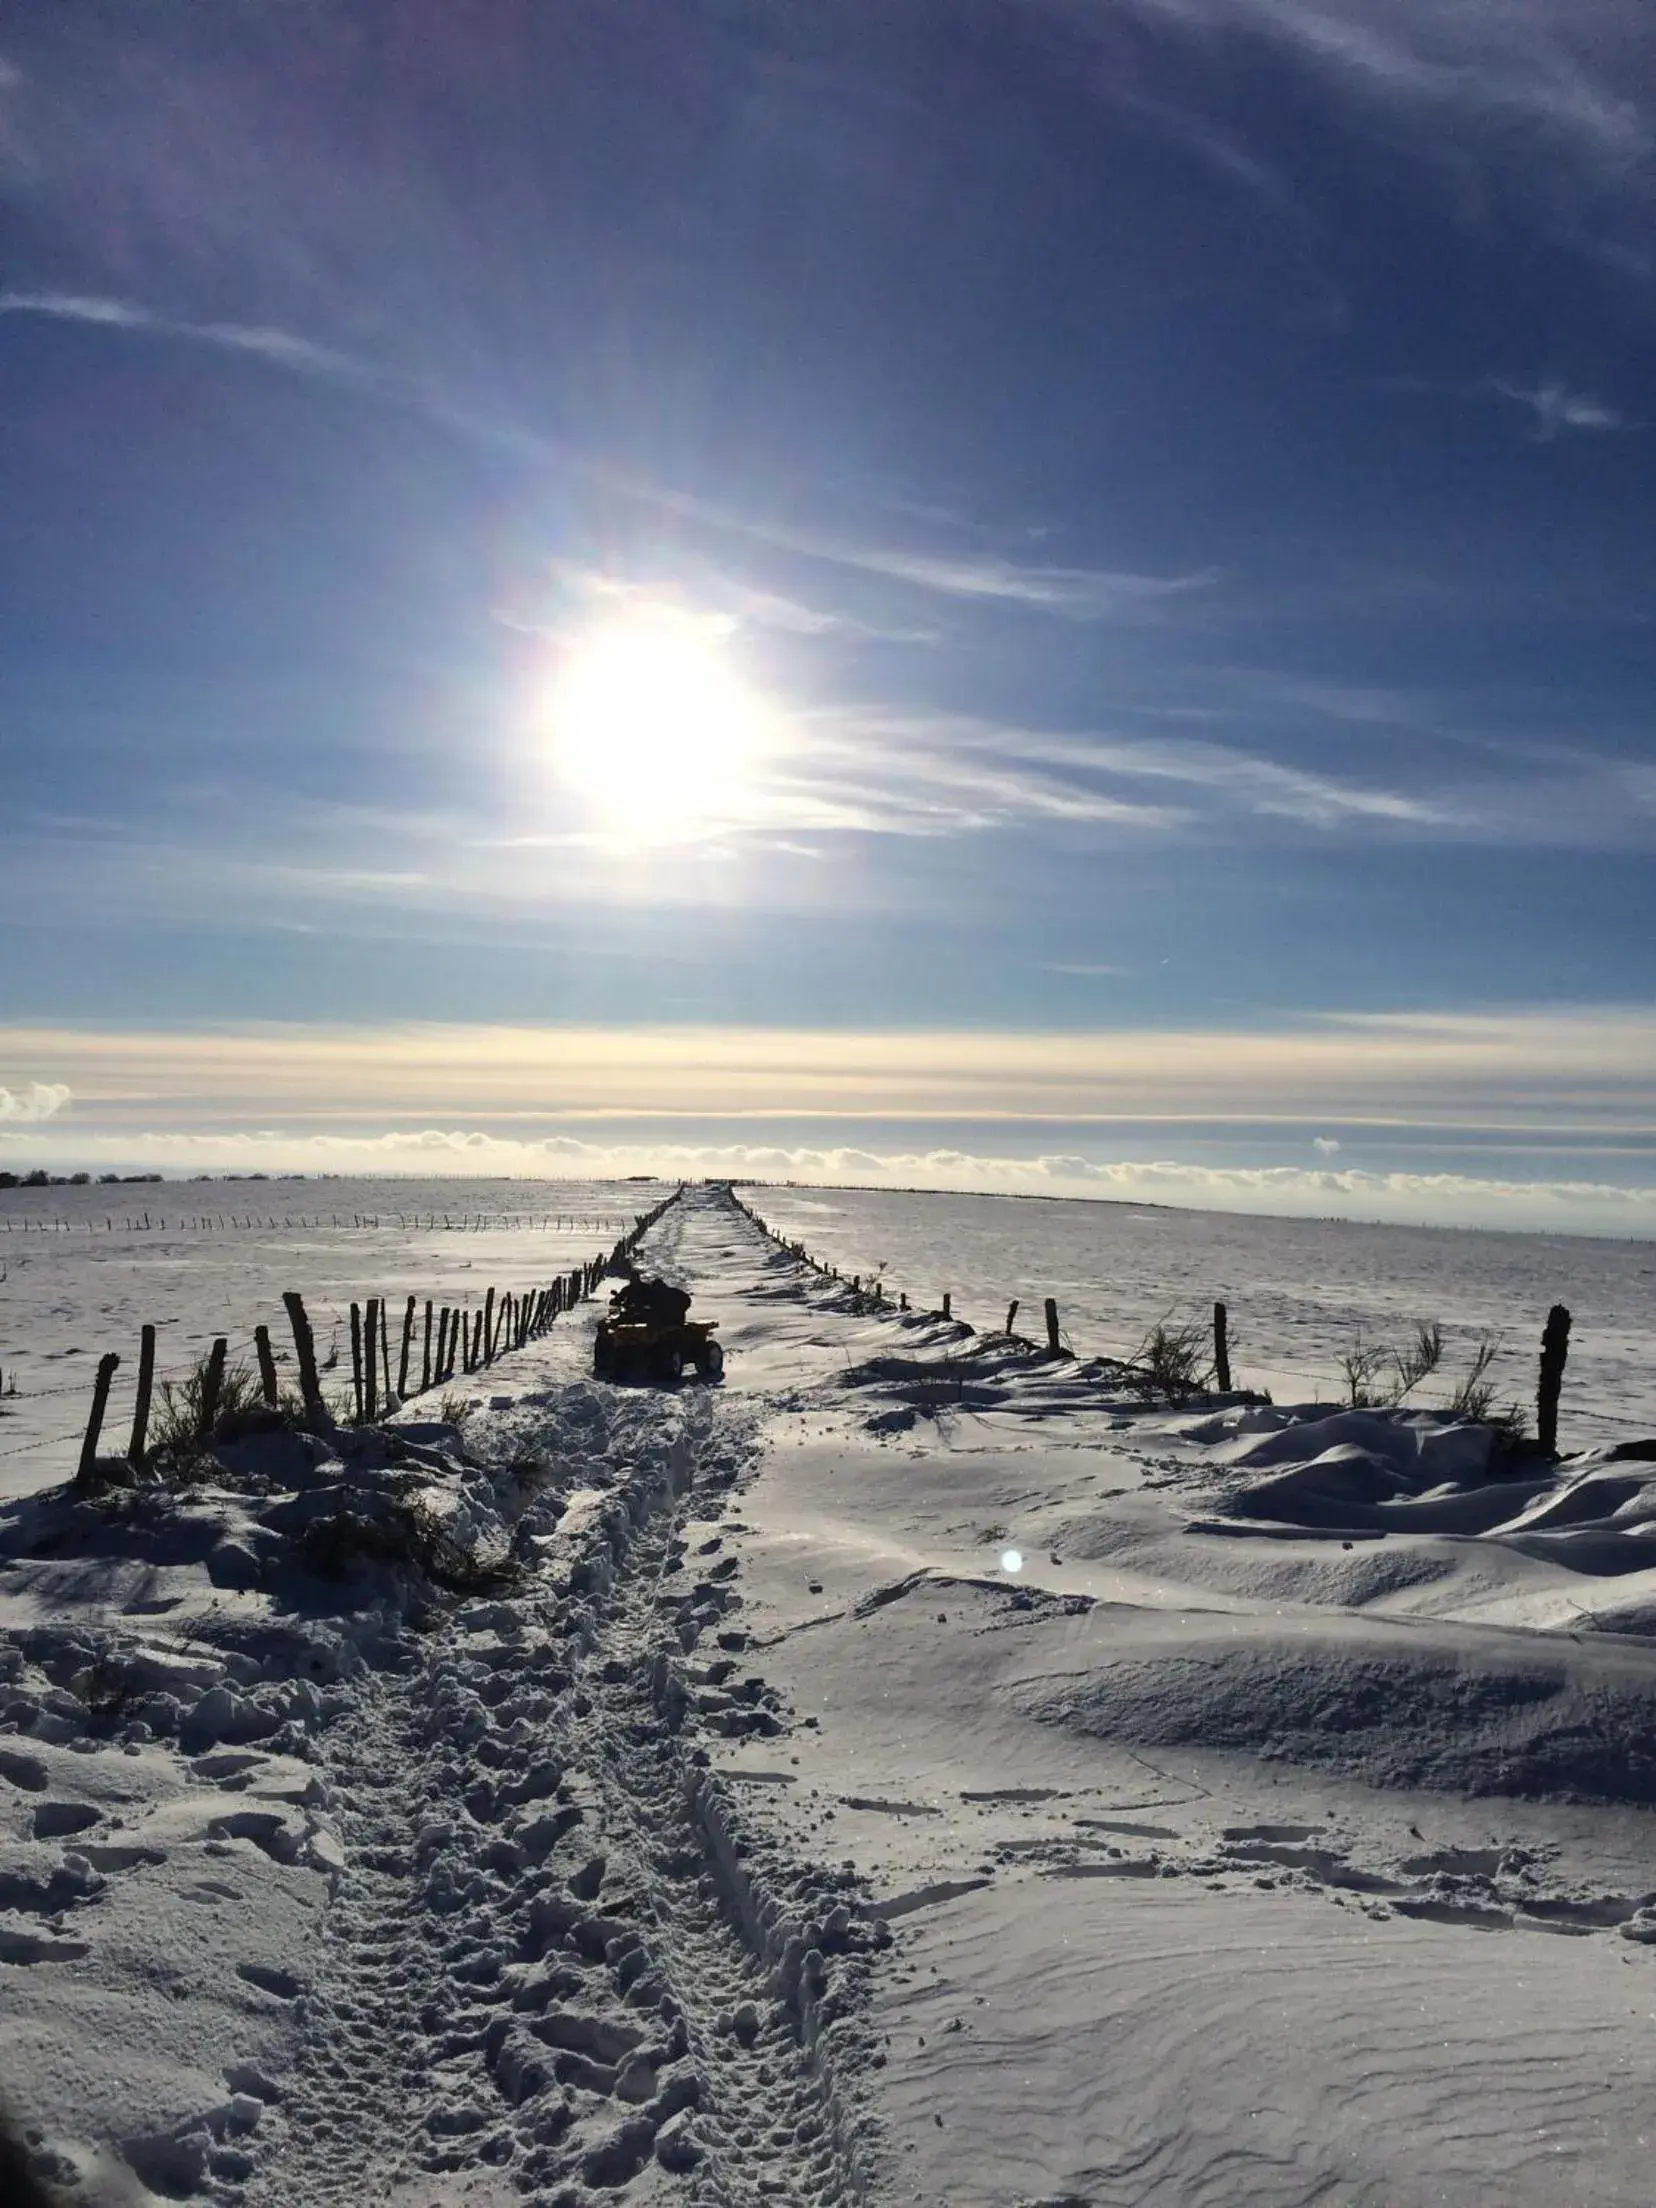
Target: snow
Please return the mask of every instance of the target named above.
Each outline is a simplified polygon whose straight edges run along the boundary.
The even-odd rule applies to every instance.
[[[1215,1299],[1227,1302],[1235,1378],[1289,1401],[1343,1398],[1339,1359],[1359,1333],[1371,1341],[1407,1343],[1417,1322],[1442,1321],[1446,1343],[1442,1381],[1419,1392],[1430,1403],[1463,1373],[1480,1336],[1497,1335],[1503,1346],[1490,1375],[1500,1402],[1533,1403],[1541,1326],[1554,1302],[1571,1308],[1573,1323],[1561,1437],[1568,1448],[1656,1432],[1656,1244],[1589,1237],[1362,1225],[1345,1220],[1266,1218],[1108,1202],[766,1186],[742,1191],[775,1228],[848,1276],[883,1274],[887,1294],[933,1309],[950,1290],[955,1314],[983,1328],[1000,1325],[1012,1298],[1021,1300],[1020,1328],[1040,1335],[1043,1298],[1056,1297],[1065,1334],[1080,1353],[1128,1355],[1168,1312],[1207,1324]]]
[[[84,1498],[58,1487],[0,1505],[0,2054],[38,2165],[72,2198],[279,2203],[932,2202],[967,2208],[1039,2203],[1643,2202],[1656,2053],[1655,1733],[1656,1461],[1603,1446],[1553,1467],[1438,1409],[1392,1413],[1229,1398],[1178,1407],[1123,1392],[1106,1364],[1044,1357],[931,1316],[876,1311],[768,1243],[717,1190],[690,1190],[646,1237],[641,1259],[692,1289],[730,1356],[721,1388],[621,1389],[590,1380],[592,1303],[472,1380],[458,1427],[416,1402],[376,1429],[252,1433],[182,1480]]]
[[[276,1180],[0,1190],[0,1491],[0,1496],[49,1484],[73,1471],[84,1431],[97,1357],[110,1350],[123,1358],[105,1424],[111,1442],[130,1428],[140,1331],[146,1322],[158,1328],[158,1377],[183,1378],[221,1331],[233,1331],[232,1359],[252,1360],[252,1329],[267,1324],[286,1384],[293,1384],[291,1339],[281,1294],[296,1288],[305,1298],[328,1388],[349,1380],[349,1304],[385,1294],[394,1358],[407,1294],[479,1309],[486,1289],[529,1292],[609,1246],[668,1191],[667,1185],[606,1182]]]

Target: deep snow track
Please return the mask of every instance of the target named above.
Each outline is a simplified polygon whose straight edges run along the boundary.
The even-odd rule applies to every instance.
[[[715,1519],[750,1455],[742,1413],[697,1389],[676,1397],[576,1383],[549,1396],[538,1447],[551,1464],[514,1526],[524,1578],[510,1595],[466,1602],[402,1641],[403,1663],[374,1673],[325,1748],[346,1853],[312,1983],[301,1995],[300,2056],[262,2130],[252,2179],[219,2192],[267,2208],[320,2204],[686,2200],[729,2208],[762,2202],[828,2208],[867,2197],[852,2101],[837,2056],[857,2041],[852,2009],[862,1940],[832,1879],[748,1849],[708,1772],[696,1735],[780,1731],[762,1679],[740,1676],[739,1633],[720,1626],[736,1602],[735,1561],[705,1525],[693,1556],[679,1530],[690,1518]],[[676,1256],[682,1227],[670,1212],[653,1264]]]

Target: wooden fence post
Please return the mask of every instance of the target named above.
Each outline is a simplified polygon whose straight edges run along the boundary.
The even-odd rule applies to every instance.
[[[1047,1338],[1047,1350],[1050,1357],[1056,1358],[1062,1354],[1059,1333],[1058,1305],[1055,1298],[1049,1297],[1045,1299],[1044,1309]]]
[[[312,1330],[299,1292],[288,1291],[282,1296],[293,1334],[300,1377],[301,1394],[307,1419],[313,1421],[325,1420],[326,1414],[318,1378]]]
[[[364,1383],[362,1349],[362,1315],[360,1305],[354,1300],[350,1306],[352,1365],[356,1423],[361,1424],[364,1414]]]
[[[1004,1330],[1005,1334],[1011,1336],[1013,1327],[1019,1307],[1018,1299],[1014,1299],[1009,1303]]]
[[[389,1342],[388,1323],[389,1299],[381,1299],[379,1322],[379,1334],[381,1350],[381,1366],[384,1382],[384,1409],[389,1412],[391,1405],[391,1377],[392,1365]]]
[[[268,1326],[261,1324],[254,1329],[255,1349],[260,1373],[262,1398],[267,1407],[275,1408],[278,1402],[278,1383]]]
[[[145,1325],[141,1331],[140,1356],[133,1424],[127,1459],[136,1473],[142,1473],[147,1459],[147,1431],[154,1377],[156,1330],[153,1325]]]
[[[108,1353],[100,1358],[95,1380],[93,1401],[79,1459],[76,1478],[76,1485],[83,1488],[91,1486],[100,1435],[114,1374],[120,1362],[118,1354]]]
[[[227,1337],[216,1337],[212,1343],[203,1375],[197,1441],[203,1444],[210,1439],[216,1418],[223,1381],[228,1347]]]
[[[1216,1301],[1213,1307],[1214,1360],[1216,1384],[1220,1393],[1230,1393],[1232,1385],[1228,1348],[1228,1320],[1227,1307],[1223,1301]]]
[[[416,1297],[412,1294],[407,1297],[404,1317],[398,1373],[397,1394],[400,1399],[406,1399],[407,1393],[408,1373],[416,1308]]]
[[[421,1394],[430,1389],[433,1374],[432,1355],[433,1343],[432,1338],[433,1304],[431,1299],[426,1299],[424,1309],[423,1345],[421,1375]]]
[[[364,1317],[365,1401],[365,1415],[368,1422],[373,1423],[378,1410],[378,1374],[379,1362],[378,1341],[381,1300],[375,1296],[367,1300]]]
[[[490,1286],[485,1295],[482,1342],[483,1346],[482,1363],[492,1362],[494,1351],[494,1320],[495,1290]]]
[[[1537,1434],[1541,1449],[1548,1454],[1556,1454],[1559,1404],[1567,1357],[1572,1316],[1566,1307],[1556,1304],[1550,1309],[1543,1333],[1540,1357],[1537,1404]]]
[[[946,1321],[952,1319],[952,1299],[950,1291],[944,1291],[942,1299],[942,1316]]]

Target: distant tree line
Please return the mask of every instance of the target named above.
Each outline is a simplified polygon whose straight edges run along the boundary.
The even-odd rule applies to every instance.
[[[89,1172],[81,1171],[66,1175],[50,1175],[43,1169],[37,1169],[21,1175],[8,1170],[0,1170],[0,1189],[92,1185],[93,1177]],[[164,1178],[159,1171],[122,1175],[110,1172],[97,1175],[97,1185],[158,1184]]]

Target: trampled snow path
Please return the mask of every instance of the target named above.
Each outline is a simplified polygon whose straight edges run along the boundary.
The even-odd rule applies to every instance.
[[[558,1592],[536,1578],[521,1599],[485,1599],[454,1611],[417,1662],[378,1679],[328,1745],[346,1859],[307,2004],[302,2053],[244,2199],[261,2204],[585,2198],[584,2187],[611,2197],[650,2171],[694,2174],[693,2198],[736,2208],[763,2201],[821,2208],[862,2196],[829,2064],[800,2041],[802,1971],[782,1991],[759,1932],[734,1926],[730,1883],[709,1866],[707,1780],[684,1724],[693,1698],[737,1731],[772,1725],[759,1691],[735,1700],[708,1683],[736,1669],[730,1657],[689,1664],[685,1647],[716,1626],[732,1595],[728,1560],[699,1576],[674,1535],[685,1511],[713,1512],[747,1455],[740,1420],[719,1417],[705,1397],[614,1397],[615,1424],[588,1468],[601,1480],[618,1453],[631,1465],[593,1513],[591,1535]],[[556,1539],[553,1519],[532,1504],[516,1528],[520,1554]]]

